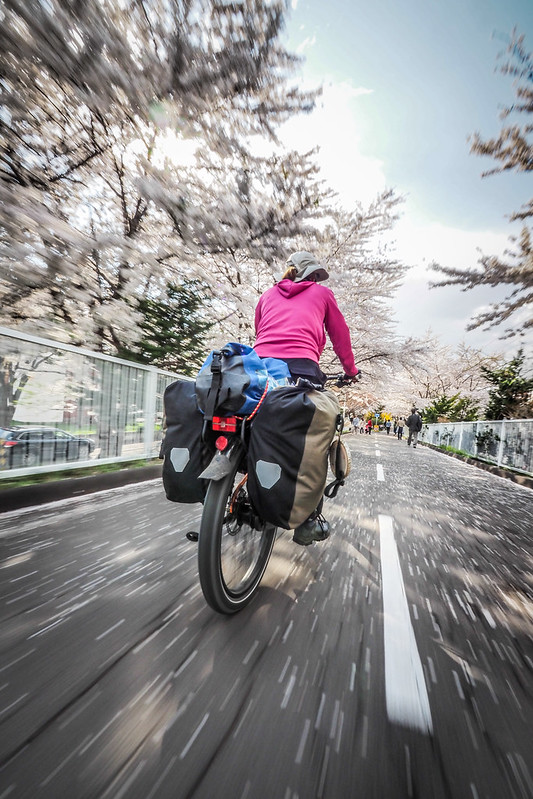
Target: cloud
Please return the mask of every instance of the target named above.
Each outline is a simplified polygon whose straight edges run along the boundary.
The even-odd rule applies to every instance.
[[[501,255],[508,245],[508,238],[505,234],[484,230],[461,230],[437,223],[414,222],[409,218],[402,218],[392,234],[396,242],[397,258],[411,267],[392,302],[393,311],[398,322],[398,332],[403,336],[422,336],[430,329],[445,344],[454,345],[461,341],[489,352],[502,352],[516,348],[516,343],[502,342],[499,338],[503,333],[503,327],[485,331],[481,329],[467,331],[466,326],[479,311],[491,304],[500,301],[508,292],[508,287],[494,288],[486,285],[466,292],[457,286],[429,289],[429,283],[440,280],[440,274],[430,269],[431,262],[455,268],[475,268],[482,253]]]
[[[321,176],[338,195],[339,202],[349,209],[359,202],[367,205],[386,185],[383,164],[379,159],[363,154],[360,150],[360,132],[357,125],[357,106],[363,97],[372,93],[371,89],[353,86],[350,82],[335,83],[329,82],[323,86],[323,93],[312,113],[291,119],[279,129],[280,138],[286,147],[303,152],[319,147],[317,161],[321,171]],[[308,86],[302,88],[316,88]]]
[[[435,273],[427,274],[428,267],[431,262],[436,262],[443,266],[462,269],[475,267],[481,254],[502,255],[509,242],[507,234],[483,230],[462,230],[434,222],[414,221],[413,215],[409,215],[409,202],[407,202],[405,214],[394,227],[393,236],[399,256],[403,262],[412,266],[408,279],[413,280],[425,276],[427,280],[437,281],[440,277]]]

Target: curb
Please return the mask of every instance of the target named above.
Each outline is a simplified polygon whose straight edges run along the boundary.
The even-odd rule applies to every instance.
[[[26,486],[11,488],[0,491],[0,513],[21,509],[36,505],[44,505],[50,502],[84,495],[154,479],[161,478],[162,472],[162,463],[131,469],[122,469],[97,475],[69,478]]]
[[[486,462],[467,456],[463,456],[457,453],[449,452],[435,445],[421,441],[420,440],[419,443],[428,448],[466,463],[489,472],[497,476],[508,479],[526,488],[533,489],[533,477],[508,470]]]

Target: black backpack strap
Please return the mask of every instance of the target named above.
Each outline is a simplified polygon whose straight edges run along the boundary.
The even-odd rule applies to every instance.
[[[222,378],[222,353],[219,351],[214,351],[210,369],[213,376],[206,402],[205,417],[207,420],[211,421],[213,417],[216,406],[217,408]]]
[[[345,484],[344,473],[341,471],[338,475],[335,480],[328,484],[324,490],[324,495],[328,498],[335,498],[338,492],[339,488]]]

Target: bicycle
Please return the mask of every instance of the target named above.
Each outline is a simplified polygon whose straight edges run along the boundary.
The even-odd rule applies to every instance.
[[[277,534],[277,527],[261,519],[252,506],[247,491],[247,465],[246,461],[251,421],[257,409],[247,417],[213,417],[211,422],[204,422],[204,441],[214,448],[216,453],[201,477],[210,481],[204,503],[198,539],[198,564],[200,585],[208,605],[219,613],[232,614],[241,610],[250,602],[257,590],[267,567]],[[342,375],[327,375],[327,382],[335,380],[338,386],[350,384]]]

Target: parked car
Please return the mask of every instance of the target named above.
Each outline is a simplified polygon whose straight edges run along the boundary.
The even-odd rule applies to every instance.
[[[89,439],[74,436],[62,430],[50,427],[11,427],[9,428],[0,428],[0,468],[11,468],[37,466],[44,464],[88,459],[94,448],[94,442]]]

